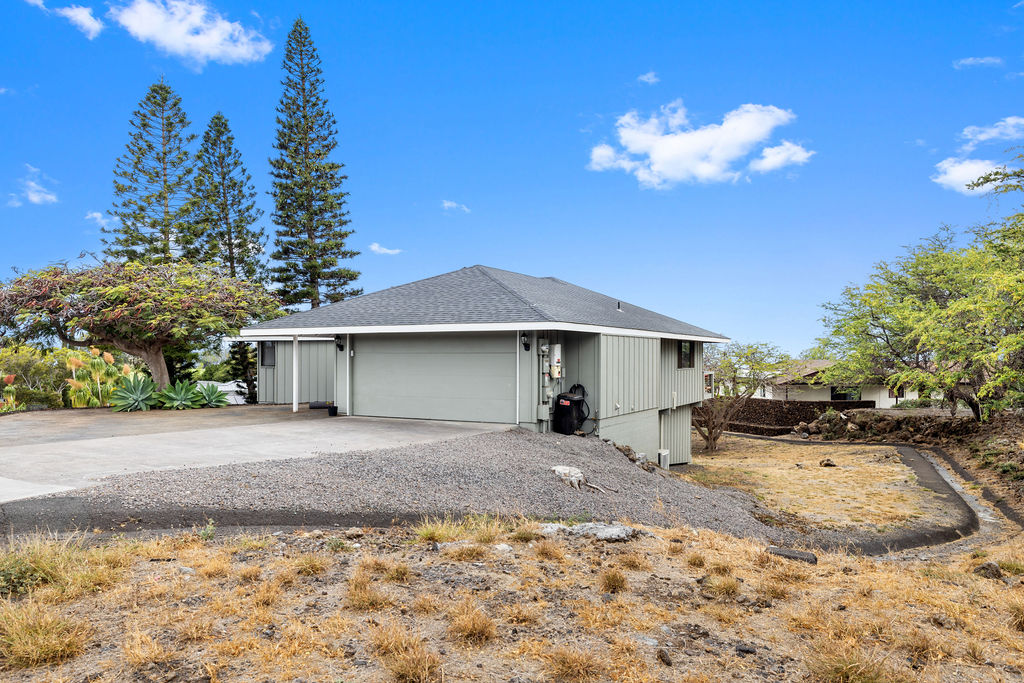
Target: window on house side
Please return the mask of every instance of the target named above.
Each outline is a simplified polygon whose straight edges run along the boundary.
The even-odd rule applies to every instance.
[[[274,342],[264,341],[260,343],[260,365],[266,367],[272,367],[276,366],[276,346]]]
[[[891,388],[888,389],[889,398],[904,398],[905,394],[905,389],[901,388],[895,391]]]
[[[694,367],[694,348],[695,342],[691,341],[678,341],[678,351],[677,368],[681,369]]]

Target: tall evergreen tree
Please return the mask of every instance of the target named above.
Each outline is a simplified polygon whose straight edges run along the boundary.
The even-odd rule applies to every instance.
[[[275,208],[272,219],[278,227],[273,257],[278,263],[272,270],[274,281],[279,284],[278,294],[286,304],[309,304],[312,308],[360,294],[362,290],[351,286],[360,273],[340,264],[359,253],[346,248],[346,241],[351,235],[342,184],[348,177],[342,174],[343,165],[329,159],[337,144],[336,120],[327,107],[320,58],[311,38],[308,26],[300,17],[294,24],[288,36],[283,63],[285,77],[282,83],[284,90],[277,109],[276,156],[270,160]]]
[[[114,205],[109,212],[118,222],[104,230],[105,256],[119,260],[168,263],[187,253],[195,241],[195,236],[186,220],[190,207],[190,183],[193,170],[189,146],[196,137],[188,131],[190,123],[181,105],[181,99],[162,78],[150,87],[130,120],[131,134],[124,154],[117,159],[114,171]]]
[[[265,231],[256,224],[264,213],[254,205],[256,192],[237,148],[227,119],[220,111],[211,118],[196,159],[196,173],[193,190],[194,205],[192,234],[198,236],[189,256],[195,259],[215,263],[230,277],[262,283],[266,278],[264,255],[266,240]],[[239,391],[249,403],[256,403],[256,355],[247,342],[233,342],[230,347],[228,363],[232,378],[240,381]]]

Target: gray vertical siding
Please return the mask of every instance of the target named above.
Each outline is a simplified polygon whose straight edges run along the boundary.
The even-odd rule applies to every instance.
[[[335,362],[337,351],[333,341],[301,341],[299,345],[299,403],[306,403],[312,401],[335,401]],[[292,367],[293,361],[291,341],[276,341],[276,364],[273,368],[260,365],[258,379],[258,390],[260,403],[292,403]]]
[[[669,449],[669,462],[673,465],[691,463],[691,406],[684,406],[673,409],[660,411],[660,429],[661,449]]]
[[[660,340],[653,338],[601,335],[600,340],[600,395],[598,404],[601,419],[609,418],[658,408],[659,390]]]
[[[638,453],[645,453],[650,460],[654,461],[660,446],[659,431],[659,413],[657,409],[635,412],[625,415],[600,419],[599,427],[599,436],[603,439],[608,439],[617,444],[630,446]]]
[[[678,369],[678,340],[662,339],[660,345],[661,387],[659,408],[673,408],[703,401],[703,343],[694,342],[695,351],[694,368]]]

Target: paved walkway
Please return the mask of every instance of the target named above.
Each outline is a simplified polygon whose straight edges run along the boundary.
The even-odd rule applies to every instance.
[[[154,411],[125,414],[102,409],[43,411],[0,416],[0,502],[95,485],[104,476],[172,468],[199,467],[268,460],[310,457],[322,452],[339,453],[412,445],[507,429],[509,425],[359,417],[328,418],[326,410],[310,410],[303,406],[294,414],[288,406],[230,406],[225,408],[184,411]]]

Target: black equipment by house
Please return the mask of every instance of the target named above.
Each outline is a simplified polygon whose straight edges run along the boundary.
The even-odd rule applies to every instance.
[[[583,393],[561,393],[556,398],[552,426],[553,431],[561,434],[572,435],[580,428],[586,418],[586,414],[584,410],[585,400]]]

